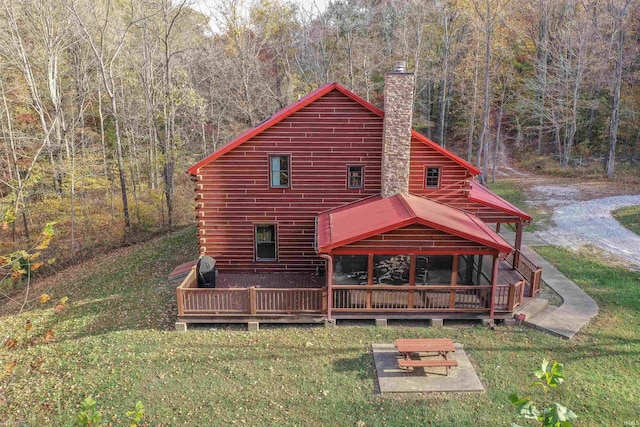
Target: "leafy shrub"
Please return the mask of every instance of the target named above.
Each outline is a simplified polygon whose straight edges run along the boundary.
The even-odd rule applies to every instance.
[[[528,419],[536,420],[544,427],[571,427],[578,416],[573,411],[558,403],[554,402],[548,405],[541,410],[536,406],[531,397],[520,397],[515,392],[509,396],[511,403],[517,407],[519,416]],[[563,364],[556,362],[550,363],[544,358],[539,369],[533,373],[539,381],[535,381],[531,386],[540,386],[547,393],[564,382],[564,369]],[[513,422],[512,427],[519,427]]]

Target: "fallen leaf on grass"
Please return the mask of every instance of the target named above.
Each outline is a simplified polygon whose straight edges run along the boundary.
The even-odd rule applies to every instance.
[[[18,342],[17,340],[12,338],[8,338],[4,343],[4,345],[2,345],[10,350],[13,349],[17,346]]]
[[[55,339],[55,335],[53,331],[48,329],[44,336],[44,339],[46,343],[48,343]]]
[[[5,372],[7,373],[11,373],[17,364],[17,362],[15,361],[11,361],[6,365]]]
[[[51,299],[51,296],[45,293],[40,296],[40,302],[43,304],[47,302]]]

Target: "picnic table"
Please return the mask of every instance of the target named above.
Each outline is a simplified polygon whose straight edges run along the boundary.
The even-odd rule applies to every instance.
[[[449,372],[449,368],[458,365],[457,360],[448,359],[448,354],[455,351],[454,343],[449,339],[397,339],[394,344],[398,351],[402,356],[398,362],[399,366],[406,369],[417,367],[445,367],[447,376]],[[436,353],[444,358],[442,359],[411,359],[411,354],[416,354],[420,355],[420,353]]]

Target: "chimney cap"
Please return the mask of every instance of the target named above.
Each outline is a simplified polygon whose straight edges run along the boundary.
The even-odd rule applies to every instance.
[[[394,67],[393,71],[399,73],[405,73],[406,71],[406,61],[395,61],[394,63]]]

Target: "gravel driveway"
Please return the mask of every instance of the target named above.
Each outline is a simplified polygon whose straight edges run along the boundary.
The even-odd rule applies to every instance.
[[[640,270],[640,237],[619,224],[611,215],[611,211],[625,206],[640,205],[640,195],[616,196],[584,201],[576,201],[579,190],[573,187],[549,186],[536,186],[532,188],[536,196],[533,202],[542,201],[554,209],[553,220],[555,224],[551,229],[536,232],[541,238],[554,245],[575,248],[588,244],[598,247],[628,262],[632,268]]]

